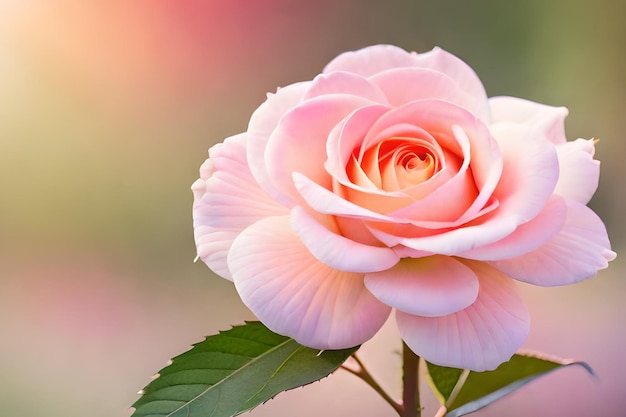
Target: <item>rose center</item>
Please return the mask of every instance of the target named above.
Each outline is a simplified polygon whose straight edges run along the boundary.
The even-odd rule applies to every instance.
[[[412,152],[403,156],[399,162],[399,164],[405,169],[409,171],[418,170],[431,169],[433,165],[433,159],[432,155],[428,154],[424,156],[420,156]]]
[[[387,191],[396,191],[423,183],[432,177],[436,172],[438,168],[437,158],[433,155],[434,151],[431,147],[429,143],[418,140],[401,140],[394,138],[384,142],[380,146],[378,156],[378,163],[382,188]]]

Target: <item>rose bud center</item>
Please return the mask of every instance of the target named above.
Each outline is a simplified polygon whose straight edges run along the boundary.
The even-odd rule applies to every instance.
[[[439,169],[439,164],[435,149],[427,142],[422,140],[411,138],[392,138],[381,143],[378,149],[378,165],[382,183],[382,189],[386,191],[396,191],[420,184],[429,180]]]

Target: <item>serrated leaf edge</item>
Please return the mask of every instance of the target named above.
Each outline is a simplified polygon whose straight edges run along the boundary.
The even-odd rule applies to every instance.
[[[293,339],[289,338],[284,341],[276,345],[264,352],[260,355],[253,358],[247,363],[243,366],[237,369],[232,373],[225,378],[214,384],[191,399],[184,404],[165,415],[167,417],[171,416],[185,407],[187,407],[192,403],[197,400],[208,392],[231,378],[267,355],[287,345],[292,342],[296,342]],[[142,406],[135,408],[135,412],[136,411]],[[142,405],[151,403],[152,401],[142,404]],[[172,364],[176,359],[176,358],[172,359]],[[144,395],[148,395],[151,393],[143,394]],[[285,365],[283,363],[281,366]],[[259,393],[257,391],[255,394]],[[193,346],[195,347],[195,343]]]

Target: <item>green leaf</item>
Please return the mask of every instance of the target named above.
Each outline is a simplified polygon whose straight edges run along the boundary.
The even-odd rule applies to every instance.
[[[440,401],[447,410],[446,417],[456,417],[468,414],[478,410],[486,406],[532,381],[555,370],[572,365],[580,365],[592,375],[593,371],[589,365],[584,362],[576,362],[544,357],[534,354],[516,354],[509,361],[502,364],[494,371],[477,372],[439,366],[426,362],[428,371],[429,381]]]
[[[160,371],[157,377],[141,391],[143,396],[133,404],[135,411],[131,417],[154,417],[158,416],[181,417],[230,417],[252,409],[283,391],[308,384],[324,378],[335,370],[359,348],[331,351],[321,351],[300,345],[292,339],[274,333],[259,322],[248,322],[245,324],[206,338],[203,342],[197,343],[188,351],[174,358],[171,364]]]

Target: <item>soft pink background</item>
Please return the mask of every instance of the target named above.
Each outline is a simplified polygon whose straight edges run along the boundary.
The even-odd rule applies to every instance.
[[[625,246],[623,217],[626,207],[623,127],[626,90],[624,3],[604,0],[578,4],[564,0],[509,2],[488,1],[390,2],[381,0],[307,1],[288,0],[128,1],[57,2],[0,0],[0,402],[3,416],[128,416],[137,392],[167,360],[204,336],[251,318],[230,284],[214,276],[204,265],[191,263],[195,255],[191,227],[191,185],[210,145],[245,129],[250,113],[278,86],[313,77],[335,54],[375,43],[390,43],[421,52],[438,45],[464,58],[480,74],[490,95],[512,95],[571,108],[567,126],[569,137],[599,137],[598,158],[602,160],[601,186],[591,205],[605,220],[618,255]],[[625,413],[626,336],[625,264],[621,256],[595,279],[574,286],[546,289],[522,286],[534,323],[525,348],[588,361],[599,375],[592,379],[581,368],[569,368],[534,383],[476,415],[487,416],[617,416]],[[321,382],[283,395],[252,412],[252,416],[391,416],[394,412],[360,381],[344,372]],[[392,323],[364,348],[363,357],[386,388],[399,395],[399,340]],[[425,416],[434,414],[435,402],[429,396]]]

